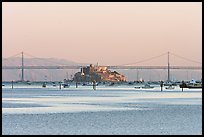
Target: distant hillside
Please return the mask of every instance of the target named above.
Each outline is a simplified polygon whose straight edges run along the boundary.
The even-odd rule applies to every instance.
[[[56,70],[46,70],[40,69],[42,70],[25,70],[25,80],[35,81],[42,80],[46,80],[44,79],[51,80],[64,80],[62,79],[67,78],[71,79],[71,75],[72,76],[77,72],[81,70],[72,70],[68,69]],[[70,66],[74,65],[76,66],[80,65],[85,66],[90,64],[88,63],[79,63],[63,59],[49,58],[24,58],[24,65],[31,66],[49,66],[66,65]],[[5,81],[16,80],[20,80],[21,78],[21,70],[2,70],[2,80]],[[2,62],[2,66],[21,66],[21,58],[19,57],[15,57],[17,58],[4,59],[3,57]]]

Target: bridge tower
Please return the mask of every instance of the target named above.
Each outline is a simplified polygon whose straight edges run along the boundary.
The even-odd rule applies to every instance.
[[[170,81],[170,70],[169,57],[169,51],[168,53],[168,81]]]
[[[23,83],[24,79],[24,64],[23,51],[22,53],[22,68],[21,66],[22,70],[22,75],[21,80]]]

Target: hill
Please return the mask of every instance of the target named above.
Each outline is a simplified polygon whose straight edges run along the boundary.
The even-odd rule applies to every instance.
[[[34,69],[36,70],[24,70],[24,74],[25,80],[33,81],[46,80],[58,81],[67,78],[71,79],[71,78],[78,70],[65,69],[59,70],[46,70],[42,69],[40,70]],[[90,64],[88,63],[78,63],[76,62],[63,59],[49,58],[24,58],[24,66],[58,66],[62,65],[75,66],[82,65],[82,66]],[[2,70],[2,79],[3,81],[20,80],[21,78],[21,70],[4,70],[6,69]],[[16,58],[5,59],[4,57],[2,60],[2,66],[21,66],[21,59],[20,57],[16,57]]]

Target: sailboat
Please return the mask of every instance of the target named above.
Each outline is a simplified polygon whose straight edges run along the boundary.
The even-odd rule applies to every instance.
[[[42,86],[42,87],[46,87],[46,82],[44,82]]]
[[[147,83],[141,88],[149,89],[150,88],[154,88],[154,87]]]
[[[171,85],[170,84],[167,88],[166,86],[166,89],[173,89],[176,88]]]
[[[202,82],[197,82],[197,81],[193,79],[188,83],[184,83],[180,85],[180,88],[202,88]]]

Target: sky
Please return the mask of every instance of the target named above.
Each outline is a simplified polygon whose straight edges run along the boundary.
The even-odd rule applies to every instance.
[[[72,61],[82,63],[91,63],[96,64],[97,62],[102,65],[114,65],[129,64],[164,54],[166,55],[150,61],[144,62],[145,65],[163,65],[167,64],[167,52],[173,53],[182,57],[196,61],[202,62],[202,2],[178,2],[172,3],[165,2],[161,3],[157,2],[126,2],[94,2],[64,2],[44,2],[3,2],[2,5],[2,56],[5,58],[14,55],[23,51],[37,57],[66,59]],[[201,65],[191,62],[185,61],[170,54],[170,63],[178,65]]]

